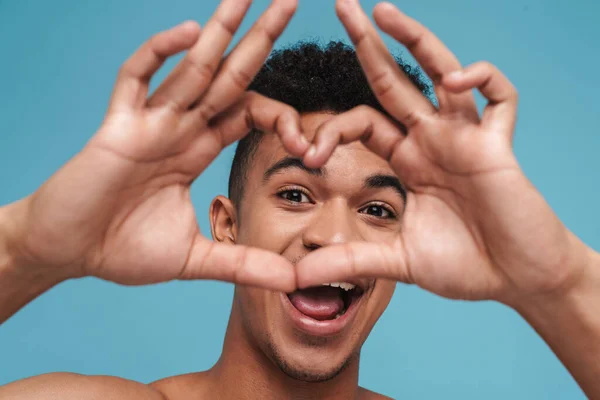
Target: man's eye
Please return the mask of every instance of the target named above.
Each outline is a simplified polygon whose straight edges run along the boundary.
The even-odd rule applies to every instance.
[[[395,215],[389,210],[385,207],[380,205],[369,205],[358,211],[362,213],[385,219],[390,219],[395,218]]]
[[[288,201],[296,203],[305,203],[310,202],[310,200],[306,194],[299,190],[285,190],[278,193],[278,196]]]

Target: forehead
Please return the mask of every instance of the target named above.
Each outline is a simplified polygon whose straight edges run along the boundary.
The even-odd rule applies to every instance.
[[[388,163],[365,147],[359,140],[345,145],[339,145],[323,168],[329,176],[336,177],[342,175],[349,178],[359,180],[364,177],[377,173],[395,175]],[[265,171],[278,161],[289,155],[275,134],[264,134],[255,154],[252,170],[248,175],[249,180],[254,180],[252,176],[261,180]],[[322,112],[310,113],[301,115],[301,122],[304,134],[308,140],[312,141],[320,125],[335,117],[335,114]]]

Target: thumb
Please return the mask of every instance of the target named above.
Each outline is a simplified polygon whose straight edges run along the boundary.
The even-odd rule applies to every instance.
[[[406,254],[400,238],[395,243],[391,244],[356,242],[322,248],[304,257],[296,266],[297,283],[299,288],[304,288],[328,282],[342,281],[354,278],[381,278],[390,279],[406,283],[412,283],[409,271]]]
[[[287,259],[270,251],[239,245],[232,245],[213,242],[198,233],[187,261],[178,278],[188,280],[199,279],[218,280],[245,285],[256,286],[278,291],[293,292],[296,288],[296,278],[293,266]]]

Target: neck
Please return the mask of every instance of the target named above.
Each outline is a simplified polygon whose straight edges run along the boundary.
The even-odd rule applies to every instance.
[[[330,400],[359,398],[358,375],[359,360],[357,356],[338,376],[325,382],[305,382],[294,379],[285,374],[259,347],[249,336],[242,324],[238,308],[234,299],[232,310],[228,325],[221,357],[209,373],[211,378],[212,393],[219,393],[215,398],[231,399],[232,398],[249,400],[270,398]]]

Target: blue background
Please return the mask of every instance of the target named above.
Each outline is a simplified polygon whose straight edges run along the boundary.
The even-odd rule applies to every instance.
[[[524,169],[568,226],[589,244],[600,249],[597,202],[600,159],[597,155],[600,144],[598,101],[600,53],[597,42],[600,38],[600,2],[589,0],[564,1],[550,0],[492,1],[470,0],[409,0],[396,2],[404,11],[426,24],[452,48],[464,64],[487,59],[502,69],[520,90],[521,99],[515,149]],[[82,147],[101,122],[118,67],[138,45],[154,33],[191,18],[205,23],[218,3],[214,0],[138,0],[68,1],[0,0],[0,205],[28,195]],[[116,375],[147,382],[166,376],[210,368],[219,355],[232,296],[232,285],[213,282],[176,282],[149,287],[127,288],[91,278],[63,283],[30,304],[0,328],[0,384],[28,376],[53,371]],[[396,398],[501,399],[577,399],[585,398],[569,374],[534,331],[512,310],[492,302],[468,303],[444,300],[413,287],[399,286],[390,306],[374,330],[363,351],[360,384]],[[300,0],[300,9],[278,45],[315,37],[325,41],[346,36],[334,14],[333,1]],[[207,208],[213,195],[224,193],[233,149],[229,147],[194,185],[193,194],[202,231],[208,233]],[[256,1],[241,30],[245,31],[267,5],[267,1]],[[376,2],[363,0],[363,5],[370,10]],[[159,76],[175,64],[171,61]],[[386,38],[393,49],[401,49]]]

